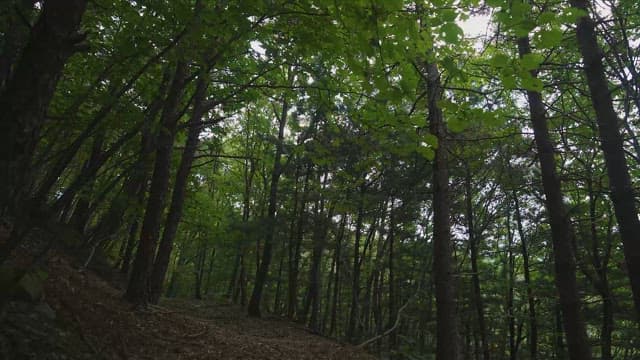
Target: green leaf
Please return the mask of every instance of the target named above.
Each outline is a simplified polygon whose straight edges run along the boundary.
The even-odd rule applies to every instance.
[[[439,17],[445,21],[446,22],[455,22],[457,15],[454,9],[446,9],[444,10],[443,10],[439,13]]]
[[[508,90],[513,90],[517,88],[517,80],[515,76],[513,74],[509,73],[510,74],[502,74],[501,79],[503,86]]]
[[[434,135],[430,133],[426,133],[423,137],[424,142],[433,148],[436,149],[438,148],[438,138]]]
[[[460,39],[463,35],[463,31],[456,23],[452,22],[448,22],[443,25],[440,29],[444,39],[447,43],[454,45],[459,43]]]
[[[510,62],[510,58],[505,54],[501,53],[498,53],[491,58],[490,63],[493,67],[498,68],[502,68],[508,66]]]
[[[526,54],[521,58],[520,63],[523,70],[527,70],[529,71],[537,69],[544,60],[543,56],[539,54],[533,53],[529,53],[531,54]]]
[[[458,109],[458,105],[450,101],[446,100],[439,100],[437,103],[437,105],[440,109],[448,111],[454,112]]]
[[[540,46],[544,48],[552,48],[558,46],[562,42],[563,36],[563,31],[557,28],[554,28],[550,30],[544,30],[539,33]]]
[[[553,24],[558,23],[558,18],[557,14],[552,12],[546,11],[544,11],[539,15],[538,20],[538,24],[542,25],[545,24]]]
[[[467,127],[468,126],[467,122],[457,117],[450,117],[447,122],[447,124],[449,128],[452,132],[457,133],[464,131]]]
[[[581,18],[585,16],[588,16],[588,14],[585,10],[573,7],[568,7],[570,8],[566,8],[560,16],[564,24],[565,23],[571,23],[571,24],[575,23]]]
[[[529,72],[527,72],[522,74],[521,79],[521,84],[524,89],[537,92],[541,92],[543,89],[543,84],[541,80],[532,76]]]
[[[497,8],[505,5],[505,2],[502,0],[485,0],[485,4],[491,7]]]
[[[435,157],[435,152],[432,148],[428,147],[420,146],[417,148],[417,152],[422,156],[428,160],[432,161]]]
[[[516,35],[516,36],[521,37],[528,36],[528,35],[537,25],[533,20],[529,19],[525,19],[516,24],[516,25],[513,30]]]

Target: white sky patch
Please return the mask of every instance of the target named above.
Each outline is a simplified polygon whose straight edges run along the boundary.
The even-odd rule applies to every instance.
[[[266,51],[261,42],[257,40],[253,40],[251,41],[250,42],[250,46],[253,51],[262,59],[265,60],[267,59],[266,52]]]
[[[459,21],[458,24],[464,32],[466,38],[472,38],[483,37],[487,35],[490,29],[490,14],[484,14],[480,15],[473,15],[468,19],[463,21]]]

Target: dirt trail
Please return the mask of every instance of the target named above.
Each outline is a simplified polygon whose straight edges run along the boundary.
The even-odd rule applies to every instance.
[[[247,318],[244,312],[235,306],[215,305],[208,302],[179,300],[164,301],[159,307],[153,307],[148,311],[136,311],[121,299],[122,293],[107,282],[90,271],[80,272],[63,256],[53,256],[49,262],[49,277],[45,285],[46,293],[46,303],[34,304],[12,303],[7,308],[7,313],[0,326],[0,358],[23,359],[376,359],[363,351],[311,333],[300,325],[277,318],[255,319]]]

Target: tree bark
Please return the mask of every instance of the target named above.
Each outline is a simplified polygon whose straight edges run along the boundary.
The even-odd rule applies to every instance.
[[[203,73],[198,81],[194,98],[193,111],[188,126],[188,132],[187,139],[179,167],[177,171],[170,205],[162,236],[156,256],[149,282],[150,288],[150,303],[157,304],[162,293],[162,289],[167,270],[174,241],[182,214],[184,203],[187,184],[198,145],[202,127],[201,123],[207,109],[205,104],[206,94],[208,84],[207,73]]]
[[[471,174],[468,165],[466,166],[465,187],[465,201],[467,217],[467,222],[472,276],[474,303],[475,303],[478,327],[482,349],[483,359],[490,360],[490,354],[487,340],[487,336],[483,302],[479,276],[478,261],[478,241],[476,237],[474,222],[474,218],[472,200]]]
[[[428,108],[429,131],[438,138],[438,143],[433,164],[433,177],[432,181],[434,221],[433,238],[433,268],[436,296],[436,360],[456,360],[461,359],[461,352],[456,313],[456,297],[454,287],[452,248],[452,243],[450,235],[450,212],[447,134],[442,112],[438,105],[438,101],[442,98],[442,89],[439,71],[436,64],[425,64]]]
[[[0,263],[4,262],[22,238],[31,211],[35,211],[39,204],[27,201],[32,181],[31,161],[37,144],[44,117],[64,67],[69,57],[77,51],[77,45],[84,40],[84,35],[78,32],[81,20],[87,4],[87,0],[49,0],[44,3],[40,17],[32,29],[29,39],[12,74],[0,96],[0,175],[0,213],[16,218],[10,239],[0,248]]]
[[[592,358],[584,321],[581,314],[581,304],[576,282],[576,270],[575,257],[572,247],[575,237],[566,208],[564,204],[560,180],[557,173],[554,148],[549,135],[545,110],[541,94],[535,91],[528,90],[527,93],[536,146],[541,170],[546,209],[548,213],[551,229],[555,270],[555,278],[556,288],[558,292],[564,328],[566,334],[569,353],[572,360],[587,360]],[[519,53],[521,57],[531,52],[528,37],[523,37],[518,40]],[[534,71],[531,76],[536,76]]]
[[[282,107],[281,112],[278,118],[279,127],[273,168],[271,174],[270,187],[267,214],[267,220],[262,258],[259,270],[256,274],[254,286],[248,306],[248,315],[254,317],[261,317],[260,305],[262,297],[262,293],[267,279],[272,255],[272,251],[275,228],[276,215],[278,196],[278,188],[280,176],[282,172],[282,165],[281,160],[284,150],[284,133],[286,125],[289,107],[287,99],[282,99]]]
[[[302,195],[300,202],[295,230],[292,232],[290,237],[292,241],[289,245],[289,254],[288,293],[288,300],[287,315],[292,320],[296,315],[298,303],[298,289],[299,267],[301,252],[301,247],[304,235],[305,226],[307,221],[307,212],[306,208],[308,199],[309,185],[313,165],[308,162],[305,174]],[[298,190],[296,187],[294,195],[294,207],[297,206]]]
[[[364,197],[366,192],[366,188],[365,184],[361,184],[359,189],[358,198],[358,211],[355,230],[355,238],[353,256],[351,302],[348,322],[346,336],[349,341],[355,341],[357,336],[357,327],[356,323],[358,316],[359,293],[360,289],[360,243],[364,218]],[[362,181],[365,182],[364,175]]]
[[[131,275],[124,299],[136,304],[145,305],[150,301],[149,282],[154,260],[169,181],[173,145],[177,124],[179,119],[178,108],[185,85],[187,66],[185,62],[179,61],[176,66],[173,80],[163,108],[161,126],[157,139],[157,149],[150,189],[137,252],[134,261]]]
[[[537,359],[537,322],[535,306],[535,299],[533,292],[530,276],[530,270],[528,249],[527,242],[524,232],[518,197],[516,192],[514,189],[513,195],[517,228],[518,233],[520,238],[523,261],[524,278],[527,289],[528,310],[529,324],[529,331],[528,338],[530,358],[533,360]]]
[[[598,43],[595,28],[595,24],[589,15],[585,15],[578,20],[576,31],[578,44],[583,58],[584,69],[591,95],[592,102],[596,115],[599,132],[600,144],[604,155],[613,205],[620,230],[625,258],[636,310],[636,315],[640,317],[640,241],[637,236],[640,232],[640,223],[636,206],[636,197],[631,181],[625,156],[622,137],[619,128],[619,120],[613,105],[611,93],[602,60],[603,52]],[[588,0],[571,0],[570,4],[574,7],[589,13],[590,4]]]
[[[342,256],[341,258],[342,241],[344,237],[347,219],[346,213],[341,220],[340,226],[336,240],[335,251],[336,263],[336,267],[332,300],[331,313],[330,323],[328,335],[332,335],[335,333],[337,324],[338,300],[341,284],[341,272]]]

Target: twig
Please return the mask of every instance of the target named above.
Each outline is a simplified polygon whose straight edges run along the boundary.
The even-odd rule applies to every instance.
[[[205,329],[201,331],[194,334],[185,335],[184,337],[187,338],[191,339],[194,338],[199,337],[207,333],[208,329],[208,327],[205,327]]]

